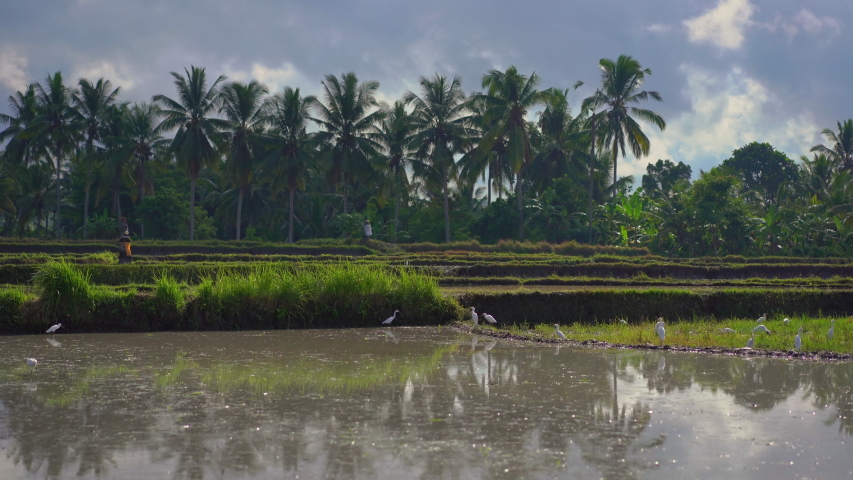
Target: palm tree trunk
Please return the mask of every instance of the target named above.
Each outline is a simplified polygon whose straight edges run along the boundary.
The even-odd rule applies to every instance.
[[[616,188],[617,176],[617,170],[618,150],[618,146],[617,139],[614,135],[613,148],[613,184],[612,186],[613,198],[615,201],[617,194]]]
[[[518,201],[519,223],[518,237],[520,241],[523,240],[523,229],[524,221],[523,210],[522,173],[521,168],[517,174],[517,195]]]
[[[190,180],[190,216],[189,233],[190,241],[194,241],[194,227],[195,195],[195,191],[196,177],[191,175]]]
[[[593,229],[593,197],[595,153],[596,119],[596,115],[592,114],[591,137],[591,151],[589,164],[588,168],[589,172],[589,191],[588,214],[588,243],[592,245]]]
[[[54,220],[55,222],[55,235],[58,240],[61,236],[61,232],[60,228],[61,222],[61,214],[60,210],[61,206],[61,193],[60,188],[61,166],[61,157],[58,150],[55,154],[56,160],[56,211]]]
[[[396,244],[398,240],[398,225],[400,201],[401,190],[400,185],[400,173],[398,169],[397,174],[397,183],[395,204],[394,227],[394,243]]]
[[[84,201],[84,214],[83,235],[83,239],[87,239],[88,227],[88,217],[90,197],[91,183],[90,179],[91,177],[91,165],[90,160],[92,159],[87,158],[87,166],[86,179]]]
[[[288,243],[293,243],[294,234],[293,229],[294,212],[294,208],[295,188],[291,186],[289,193],[289,218],[288,239]]]
[[[491,162],[488,162],[486,171],[487,173],[487,179],[486,183],[487,187],[487,205],[491,205],[492,191],[492,187],[491,183],[492,179],[492,171],[491,173],[492,167]]]
[[[237,241],[240,241],[241,235],[241,229],[242,211],[244,192],[244,188],[241,184],[239,191],[238,204],[237,209],[236,228],[236,232],[235,237]]]
[[[451,239],[450,232],[449,205],[448,192],[448,182],[446,172],[443,171],[443,198],[444,214],[446,239],[446,243],[450,243]]]
[[[344,189],[343,206],[343,213],[346,215],[348,212],[348,182],[347,175],[344,171],[343,176]]]

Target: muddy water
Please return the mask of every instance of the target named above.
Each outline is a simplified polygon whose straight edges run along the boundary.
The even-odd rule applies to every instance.
[[[853,371],[852,363],[826,364],[671,353],[562,348],[497,342],[436,328],[397,328],[382,329],[262,332],[62,335],[0,338],[0,478],[194,478],[509,478],[851,478],[853,471],[850,455]],[[24,358],[35,357],[40,364],[30,369]]]

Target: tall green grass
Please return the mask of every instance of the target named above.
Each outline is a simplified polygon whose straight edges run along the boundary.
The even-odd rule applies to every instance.
[[[42,304],[44,314],[47,318],[78,317],[91,310],[93,295],[93,290],[88,274],[73,264],[62,261],[51,261],[40,268],[33,276],[33,284],[37,288]]]

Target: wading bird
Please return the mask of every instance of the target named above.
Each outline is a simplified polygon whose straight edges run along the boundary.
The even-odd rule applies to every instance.
[[[478,325],[478,321],[479,319],[478,315],[475,311],[475,307],[471,307],[471,315],[473,323],[476,327]]]
[[[828,331],[827,336],[828,340],[832,341],[834,337],[834,325],[836,320],[832,318],[831,322],[831,326],[829,330]]]
[[[385,325],[391,324],[396,318],[399,311],[397,310],[395,310],[393,316],[390,317],[383,321],[382,324]]]
[[[746,345],[746,348],[753,348],[754,346],[755,333],[752,333],[752,335],[749,340],[748,338]]]
[[[664,322],[662,317],[659,317],[657,322],[655,325],[655,332],[657,333],[659,329],[663,327],[664,326]]]
[[[561,339],[565,340],[566,338],[566,336],[561,332],[559,328],[559,324],[553,324],[554,328],[555,326],[557,336]]]
[[[769,330],[762,324],[763,325],[759,325],[751,330],[753,331],[751,332],[762,332],[766,333],[771,334],[771,331]]]
[[[719,331],[722,333],[735,333],[735,330],[727,327],[719,329]]]
[[[783,319],[783,323],[787,324],[790,323],[791,320],[787,317]]]
[[[53,334],[63,325],[60,323],[57,324],[52,326],[45,332],[48,333]]]
[[[657,327],[656,332],[662,344],[664,343],[666,334],[665,329],[664,323],[662,320],[658,323],[661,324]]]
[[[487,313],[484,312],[483,316],[485,320],[491,324],[495,324],[497,323],[495,318],[491,315]]]
[[[794,341],[795,350],[798,351],[801,349],[802,341],[802,337],[801,337],[803,329],[804,328],[800,327]]]
[[[626,325],[629,323],[624,319],[620,318],[619,320],[618,318],[619,323],[624,324],[622,325]]]
[[[38,363],[38,361],[34,358],[27,358],[26,360],[26,364],[31,367],[35,367]]]
[[[763,315],[759,317],[756,321],[757,323],[761,323],[765,321],[766,321],[766,319],[767,313],[764,313]]]

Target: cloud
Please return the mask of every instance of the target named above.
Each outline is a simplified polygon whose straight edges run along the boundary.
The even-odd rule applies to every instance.
[[[709,43],[724,49],[739,49],[744,41],[744,29],[751,24],[751,17],[757,8],[747,0],[720,0],[716,7],[695,18],[689,19],[682,22],[687,27],[689,40],[694,43]]]
[[[11,46],[5,45],[0,48],[0,82],[12,90],[23,90],[27,84],[27,76],[26,69],[28,65],[28,59]]]
[[[646,26],[646,30],[653,33],[667,33],[672,30],[673,26],[668,24],[664,24],[656,23],[658,24],[653,24],[647,27]]]
[[[122,91],[131,90],[136,83],[134,75],[126,65],[119,64],[108,60],[102,59],[85,63],[74,69],[69,79],[75,82],[79,79],[84,78],[94,82],[101,78],[103,78],[110,81],[114,87],[121,87]]]
[[[689,99],[690,109],[672,118],[667,119],[667,129],[662,133],[651,127],[644,130],[651,140],[651,154],[639,162],[629,157],[619,164],[621,174],[635,174],[635,184],[645,171],[646,164],[661,159],[670,159],[676,162],[681,161],[693,167],[695,177],[702,170],[707,170],[729,157],[732,151],[754,141],[767,142],[794,160],[819,141],[817,137],[820,129],[809,111],[792,112],[762,83],[744,73],[740,68],[733,67],[723,76],[685,63],[679,68],[686,81],[684,95]]]
[[[300,72],[296,68],[292,63],[286,62],[277,68],[273,67],[269,67],[261,63],[253,63],[249,71],[237,70],[233,69],[230,65],[226,65],[223,70],[230,81],[248,82],[252,80],[256,80],[266,86],[271,94],[281,93],[286,86],[300,88],[303,95],[310,94],[316,94],[319,90],[319,82],[315,81],[311,82]]]
[[[827,16],[819,17],[810,11],[804,8],[793,17],[793,22],[799,25],[807,32],[814,35],[827,30],[831,33],[840,34],[841,30],[840,23],[834,18]]]

